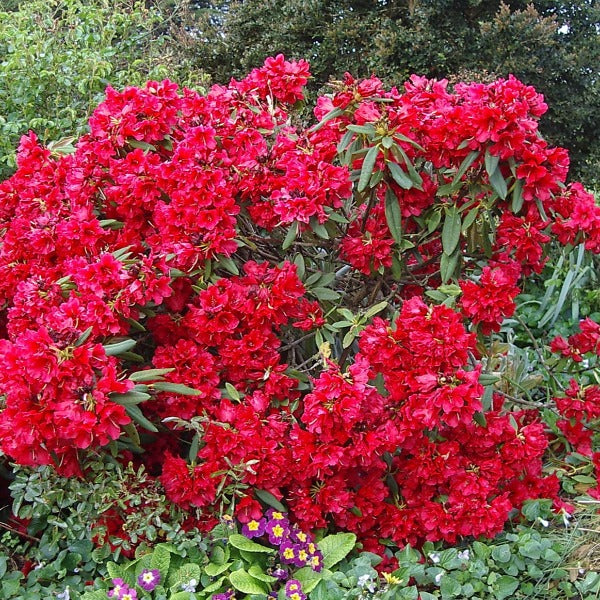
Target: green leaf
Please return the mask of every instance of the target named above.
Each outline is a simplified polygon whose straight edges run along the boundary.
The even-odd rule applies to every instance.
[[[129,380],[136,382],[143,382],[154,381],[162,379],[162,376],[171,372],[174,371],[174,368],[163,368],[161,369],[149,369],[135,372],[129,375]]]
[[[368,319],[372,317],[383,310],[388,306],[388,302],[387,301],[383,301],[371,307],[365,312],[364,317],[366,319]]]
[[[186,563],[170,573],[168,577],[168,585],[171,587],[179,587],[182,583],[186,583],[193,579],[200,580],[201,576],[201,568],[196,563]]]
[[[377,157],[379,153],[379,146],[374,146],[370,148],[365,157],[363,163],[358,184],[358,191],[360,192],[364,191],[367,187],[374,168]]]
[[[157,391],[177,393],[178,394],[192,396],[197,396],[202,394],[202,392],[186,385],[180,383],[166,382],[157,382],[149,384],[149,387]]]
[[[330,237],[329,233],[325,225],[321,224],[315,216],[310,218],[310,226],[312,231],[319,237],[323,239],[329,239]]]
[[[125,407],[125,409],[128,415],[139,425],[145,429],[152,432],[158,432],[158,430],[142,413],[140,409],[137,405],[129,405]]]
[[[462,223],[461,228],[462,232],[466,232],[471,226],[476,219],[479,213],[480,207],[477,206],[471,209],[467,214],[465,218]]]
[[[372,124],[360,125],[356,125],[350,124],[352,125],[347,125],[346,129],[349,131],[362,134],[371,135],[375,135],[375,129]]]
[[[339,293],[329,288],[321,287],[317,287],[309,290],[309,292],[320,300],[329,301],[334,301],[339,299],[340,297]]]
[[[511,209],[513,213],[517,214],[521,211],[523,204],[524,200],[523,195],[523,181],[520,179],[516,179],[513,189],[512,194]]]
[[[229,562],[219,565],[211,562],[203,568],[208,576],[213,577],[219,575],[228,569],[234,562]]]
[[[108,344],[106,344],[103,346],[107,356],[114,356],[130,350],[136,345],[136,341],[131,339],[127,339],[120,342]]]
[[[453,275],[456,269],[458,262],[459,253],[456,252],[449,256],[443,251],[440,261],[440,275],[443,283],[447,282]]]
[[[400,207],[398,199],[395,195],[392,190],[388,188],[386,191],[385,200],[385,213],[386,219],[391,235],[396,242],[401,243],[402,239],[402,219]]]
[[[393,145],[395,140],[391,137],[387,136],[385,136],[381,141],[382,146],[386,149],[390,149]]]
[[[255,489],[254,494],[257,498],[265,504],[283,513],[287,512],[287,510],[284,506],[273,494],[266,490],[259,489]]]
[[[234,547],[238,549],[246,552],[261,553],[268,553],[270,554],[275,552],[275,550],[271,548],[266,547],[251,540],[242,535],[238,534],[232,534],[228,539],[229,543]]]
[[[259,565],[254,564],[248,568],[248,572],[251,576],[261,581],[268,583],[273,583],[277,581],[277,577],[272,576],[267,574],[263,572]]]
[[[441,221],[441,210],[436,210],[431,213],[431,215],[427,218],[426,222],[428,233],[430,234],[437,229]]]
[[[507,184],[499,167],[489,176],[490,183],[492,187],[501,199],[506,199],[507,193]]]
[[[341,139],[337,146],[337,153],[340,154],[345,150],[351,141],[355,133],[351,130],[347,130]]]
[[[397,184],[404,189],[408,190],[413,187],[413,182],[409,176],[403,171],[397,163],[391,162],[386,163],[392,177]]]
[[[497,587],[496,598],[499,600],[503,600],[508,597],[512,596],[519,586],[519,580],[514,577],[506,575],[503,575],[496,580],[494,587],[498,586]]]
[[[93,326],[90,326],[81,334],[73,346],[78,347],[85,343],[89,337],[93,330]]]
[[[324,538],[317,544],[323,555],[323,565],[327,570],[342,560],[352,551],[356,543],[356,536],[352,533],[337,533],[339,534],[330,535]]]
[[[463,176],[479,156],[480,152],[475,150],[469,153],[462,162],[452,182],[452,187],[458,184]]]
[[[459,596],[461,592],[461,586],[459,582],[450,575],[445,574],[441,576],[440,586],[440,590],[442,595],[442,599],[453,598]]]
[[[335,107],[324,116],[319,123],[318,123],[309,130],[309,132],[316,132],[321,128],[329,121],[343,114],[343,110],[338,107]]]
[[[297,222],[294,222],[289,228],[282,244],[282,249],[287,250],[295,241],[298,234],[298,228],[299,226]]]
[[[156,147],[153,145],[143,141],[130,137],[126,139],[128,144],[129,145],[134,148],[141,149],[145,151],[156,151]]]
[[[461,232],[461,218],[460,213],[456,206],[453,205],[446,210],[446,214],[444,224],[442,231],[442,245],[444,252],[448,255],[452,254],[459,244]]]
[[[233,260],[229,257],[225,256],[220,256],[216,262],[216,267],[220,267],[226,270],[230,273],[234,275],[239,275],[239,270],[237,266]]]
[[[353,342],[356,338],[358,334],[358,332],[354,329],[350,329],[344,336],[342,342],[342,348],[345,349],[351,346]]]
[[[125,393],[112,393],[109,398],[114,402],[123,406],[128,405],[133,405],[138,404],[147,400],[151,398],[151,395],[143,392],[138,392],[133,390]]]
[[[166,580],[169,569],[171,558],[171,553],[164,545],[158,544],[152,553],[150,564],[150,568],[159,570],[160,573],[163,580]]]
[[[229,579],[233,587],[237,590],[245,594],[266,594],[268,591],[268,587],[261,581],[251,576],[248,572],[242,569],[230,573]]]
[[[479,411],[474,413],[473,418],[473,419],[476,423],[482,427],[487,427],[487,421],[485,415],[485,413]]]
[[[82,596],[82,600],[106,600],[107,596],[107,592],[104,590],[94,590],[96,591],[87,592]]]
[[[306,595],[310,593],[327,574],[331,575],[331,572],[326,569],[320,572],[316,572],[310,567],[302,567],[294,573],[294,578],[301,582],[302,590]]]
[[[197,458],[199,447],[199,436],[197,432],[193,437],[190,444],[190,448],[188,453],[188,457],[190,462],[194,462]]]
[[[511,559],[511,553],[510,548],[507,544],[503,544],[494,547],[492,551],[492,557],[495,561],[503,563],[508,563]]]
[[[485,166],[487,174],[490,176],[495,172],[498,166],[500,157],[495,155],[490,154],[489,150],[486,150],[485,157]]]
[[[488,373],[481,373],[479,377],[479,383],[484,386],[492,385],[501,380],[498,376]]]

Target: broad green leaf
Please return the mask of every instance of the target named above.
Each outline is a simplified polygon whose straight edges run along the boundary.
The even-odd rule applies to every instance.
[[[138,404],[147,400],[151,398],[151,395],[143,392],[138,392],[133,390],[125,393],[113,393],[110,397],[112,401],[123,406],[128,405],[132,405]]]
[[[451,279],[455,272],[458,262],[459,254],[460,253],[456,252],[451,255],[448,255],[443,251],[440,261],[440,274],[442,283],[446,283],[447,281]]]
[[[372,146],[365,156],[361,170],[357,189],[360,192],[364,191],[367,187],[372,174],[379,151],[379,146]]]
[[[480,207],[478,206],[473,208],[468,212],[466,216],[462,222],[461,228],[462,232],[466,232],[469,229],[476,219],[479,213]]]
[[[458,184],[463,176],[479,156],[480,152],[478,151],[471,151],[465,158],[462,162],[452,182],[452,187]]]
[[[517,578],[507,575],[503,575],[496,580],[494,587],[498,586],[497,587],[498,590],[495,595],[498,600],[503,600],[508,597],[512,596],[519,586],[519,581]]]
[[[498,562],[505,563],[509,562],[511,559],[511,553],[510,548],[508,544],[504,544],[493,547],[491,555],[493,559]]]
[[[388,302],[387,301],[383,301],[379,303],[375,305],[374,305],[367,310],[364,315],[365,318],[368,319],[372,317],[383,310],[388,306]]]
[[[227,578],[223,576],[216,581],[203,588],[201,591],[202,594],[205,598],[209,594],[216,592],[222,588]],[[194,595],[188,593],[189,600],[194,600]],[[173,600],[173,598],[169,598],[169,600]]]
[[[386,149],[390,149],[394,143],[393,137],[385,136],[381,141],[382,146]]]
[[[90,326],[81,334],[77,340],[74,345],[76,347],[80,346],[86,342],[93,330],[93,326]]]
[[[506,199],[507,193],[507,184],[499,167],[489,176],[490,183],[492,187],[501,199]]]
[[[230,273],[234,275],[239,275],[239,270],[237,266],[234,261],[230,258],[226,256],[220,256],[216,262],[216,267],[222,267]]]
[[[153,145],[143,141],[130,137],[127,140],[127,144],[134,148],[141,149],[145,151],[156,151],[156,147]]]
[[[302,567],[294,573],[294,578],[301,582],[302,590],[305,594],[309,594],[318,584],[327,575],[331,576],[331,571],[324,569],[320,572],[316,572],[310,567]]]
[[[129,375],[129,380],[136,382],[143,382],[154,381],[162,379],[162,376],[171,372],[175,369],[172,368],[164,368],[160,369],[149,369],[141,371],[138,371]]]
[[[120,342],[106,344],[103,346],[107,356],[114,356],[130,350],[136,345],[136,341],[131,339],[127,339]]]
[[[461,586],[459,582],[451,576],[447,574],[443,574],[441,578],[440,585],[440,589],[443,599],[454,598],[459,596],[461,592]]]
[[[523,195],[523,181],[520,179],[516,179],[513,189],[512,194],[511,209],[513,213],[518,214],[521,210],[524,202]]]
[[[329,233],[325,225],[321,224],[316,217],[311,217],[310,222],[310,226],[312,231],[319,237],[323,239],[330,239]]]
[[[479,383],[484,386],[492,385],[501,380],[498,376],[488,373],[482,373],[479,377]]]
[[[248,572],[251,576],[257,579],[266,583],[273,583],[277,581],[277,577],[274,577],[263,572],[259,565],[255,564],[249,567]]]
[[[485,413],[479,411],[474,413],[473,418],[473,419],[476,423],[482,427],[486,428],[487,426],[487,421],[485,415]]]
[[[355,125],[351,124],[346,127],[347,130],[352,132],[369,135],[375,135],[375,129],[372,124],[360,125]]]
[[[329,288],[323,287],[316,287],[309,290],[309,292],[320,300],[327,301],[334,301],[339,299],[340,297],[339,293]]]
[[[87,592],[81,596],[82,600],[106,600],[107,598],[107,592],[104,590],[94,590],[96,591]]]
[[[266,490],[259,489],[255,489],[254,494],[257,498],[265,504],[281,512],[287,512],[287,510],[283,504],[271,493]]]
[[[124,408],[129,416],[139,425],[145,429],[152,432],[158,432],[158,430],[143,414],[140,409],[137,405],[129,405]]]
[[[193,437],[188,454],[189,461],[192,462],[196,461],[199,448],[199,436],[197,432]]]
[[[337,146],[337,153],[340,154],[345,150],[351,141],[354,135],[354,133],[352,130],[348,130],[343,136]]]
[[[191,563],[186,563],[170,573],[168,577],[168,585],[171,587],[179,587],[181,583],[186,583],[194,579],[199,582],[201,575],[201,569],[199,565],[189,562]]]
[[[309,132],[316,132],[321,128],[329,121],[343,114],[343,110],[338,107],[335,107],[324,116],[319,123],[318,123],[309,130]]]
[[[203,568],[208,576],[213,577],[219,575],[228,569],[234,562],[229,562],[219,565],[211,562]]]
[[[239,402],[241,400],[241,396],[238,390],[231,383],[227,382],[225,384],[225,388],[228,395],[230,399],[234,400]]]
[[[350,329],[344,336],[342,342],[342,348],[345,349],[351,346],[353,342],[356,338],[358,336],[358,332],[354,329]]]
[[[202,392],[183,384],[179,383],[168,382],[158,382],[152,383],[148,386],[157,391],[177,393],[178,394],[192,396],[197,396],[202,394]]]
[[[429,216],[426,221],[428,233],[430,234],[437,229],[441,221],[441,210],[435,210]]]
[[[237,590],[245,594],[265,594],[269,591],[265,583],[251,576],[247,571],[241,569],[230,573],[229,579],[233,587]]]
[[[159,570],[160,573],[163,580],[166,579],[169,569],[170,565],[171,555],[170,551],[164,546],[162,544],[158,544],[154,549],[152,553],[150,564],[150,568]]]
[[[337,533],[339,534],[330,535],[324,538],[317,544],[323,555],[323,565],[327,570],[342,560],[351,552],[355,545],[357,536],[352,533]]]
[[[408,190],[413,187],[413,182],[409,176],[401,169],[399,165],[393,162],[386,163],[392,177],[397,184],[404,189]]]
[[[392,190],[388,188],[386,191],[385,200],[385,214],[387,223],[391,234],[394,240],[399,243],[402,241],[402,219],[400,207],[398,199],[395,195]]]
[[[485,165],[486,171],[490,177],[496,170],[498,166],[500,157],[495,155],[490,154],[489,150],[486,150],[485,157]]]
[[[234,547],[238,549],[246,552],[261,553],[268,553],[270,554],[275,552],[275,550],[262,545],[255,542],[251,540],[240,534],[232,534],[228,539],[229,543]]]
[[[457,247],[459,243],[461,234],[461,226],[462,226],[460,213],[456,206],[452,205],[446,212],[444,224],[442,231],[442,246],[444,251],[447,255],[451,255]]]
[[[294,222],[289,228],[282,244],[282,249],[285,250],[289,248],[295,241],[298,234],[298,228],[299,226],[297,222]]]

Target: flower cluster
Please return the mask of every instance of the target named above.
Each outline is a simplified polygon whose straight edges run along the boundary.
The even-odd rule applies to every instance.
[[[320,569],[322,557],[306,531],[328,527],[354,532],[366,549],[383,552],[381,539],[397,545],[495,534],[527,498],[557,497],[557,479],[543,476],[542,461],[548,440],[538,414],[505,411],[497,397],[484,413],[480,334],[493,334],[513,312],[522,277],[543,270],[547,245],[554,239],[600,253],[600,210],[579,184],[564,185],[569,157],[540,138],[536,124],[546,108],[541,95],[512,77],[487,84],[457,84],[451,92],[447,83],[413,76],[403,89],[386,90],[376,76],[360,82],[348,75],[316,103],[317,126],[295,125],[293,108],[310,73],[306,61],[288,61],[279,54],[241,80],[213,87],[204,96],[168,81],[147,83],[143,88],[110,89],[90,120],[90,130],[69,154],[41,145],[33,132],[22,138],[15,175],[0,185],[0,450],[21,465],[53,464],[62,474],[81,475],[80,455],[111,445],[121,460],[141,462],[170,501],[189,511],[192,523],[209,530],[225,510],[235,514],[249,537],[267,536],[279,549],[282,564]],[[596,416],[597,389],[573,383],[558,405],[571,432]],[[575,361],[598,350],[600,329],[588,319],[574,337],[554,341],[552,349]],[[259,489],[289,507],[289,517],[275,511],[263,517]],[[116,580],[113,597],[135,599],[135,592]],[[138,583],[142,590],[156,584],[158,575],[149,570]],[[304,594],[289,581],[288,598],[300,600]],[[444,289],[453,290],[456,310],[449,305]]]
[[[271,544],[278,547],[281,562],[296,567],[310,566],[315,572],[320,572],[322,568],[323,555],[310,535],[302,530],[295,524],[291,524],[286,514],[272,509],[268,509],[265,516],[257,520],[251,519],[243,525],[242,532],[246,537],[251,538],[266,536]],[[282,578],[287,577],[287,571],[279,567],[277,577]]]

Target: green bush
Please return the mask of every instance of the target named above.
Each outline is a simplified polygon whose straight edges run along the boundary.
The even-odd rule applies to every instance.
[[[49,141],[67,135],[79,135],[84,132],[91,109],[101,100],[107,85],[119,88],[128,85],[139,85],[149,79],[171,78],[181,84],[198,87],[205,80],[204,74],[190,68],[178,53],[178,43],[169,33],[171,20],[177,17],[177,12],[162,12],[158,6],[146,7],[145,3],[134,0],[35,0],[6,6],[0,17],[0,180],[10,174],[14,167],[15,149],[20,136],[33,129],[43,141]]]

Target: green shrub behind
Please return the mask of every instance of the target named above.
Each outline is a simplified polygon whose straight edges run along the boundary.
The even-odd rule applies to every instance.
[[[170,35],[171,21],[177,18],[177,12],[162,12],[157,5],[149,7],[135,0],[34,0],[5,6],[5,12],[0,12],[0,179],[12,173],[16,146],[21,135],[33,129],[42,140],[57,139],[66,135],[79,135],[84,132],[91,109],[102,99],[106,86],[121,87],[141,84],[149,79],[170,78],[182,85],[199,86],[205,80],[204,74],[193,70],[177,53],[177,41]]]

